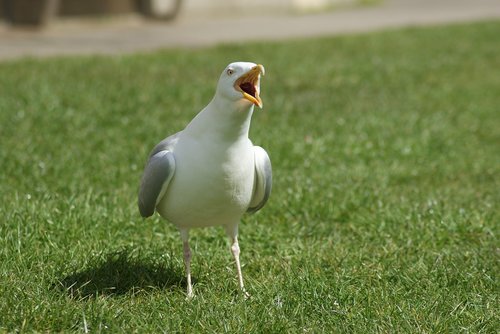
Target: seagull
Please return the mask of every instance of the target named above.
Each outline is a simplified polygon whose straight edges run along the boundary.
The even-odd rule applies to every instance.
[[[239,258],[240,252],[238,241],[238,226],[243,214],[256,212],[266,204],[270,195],[272,184],[272,170],[269,156],[263,148],[254,145],[249,138],[249,130],[254,106],[264,107],[260,94],[260,78],[266,73],[263,65],[247,62],[235,62],[228,65],[220,75],[215,94],[209,104],[199,112],[191,122],[181,131],[166,138],[156,145],[150,154],[142,176],[138,197],[139,210],[142,217],[152,216],[156,210],[160,216],[178,227],[183,244],[183,256],[187,281],[187,298],[193,297],[191,278],[191,252],[189,244],[189,231],[193,228],[223,226],[230,241],[230,249],[235,261],[240,290],[246,295]]]

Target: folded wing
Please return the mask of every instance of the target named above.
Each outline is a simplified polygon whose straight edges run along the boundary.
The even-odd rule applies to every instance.
[[[255,181],[254,190],[251,202],[247,212],[253,213],[261,209],[266,203],[270,195],[272,186],[272,171],[271,162],[269,157],[267,153],[263,148],[258,146],[254,146],[255,166]]]
[[[142,217],[148,217],[153,215],[156,206],[165,193],[168,187],[168,185],[174,174],[175,170],[175,159],[172,150],[173,147],[177,141],[179,133],[162,140],[153,150],[145,167],[140,186],[138,197],[138,204],[140,213]]]

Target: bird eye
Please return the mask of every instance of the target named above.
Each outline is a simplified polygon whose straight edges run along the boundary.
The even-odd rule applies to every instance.
[[[228,74],[226,75],[231,75],[235,72],[234,71],[233,69],[227,69],[226,73]]]

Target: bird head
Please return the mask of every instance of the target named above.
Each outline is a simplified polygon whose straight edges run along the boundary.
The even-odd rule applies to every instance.
[[[228,65],[221,74],[217,87],[217,93],[225,98],[235,102],[239,101],[243,101],[250,104],[256,105],[262,108],[263,104],[262,100],[260,97],[260,76],[264,75],[265,71],[263,65],[251,63],[252,62],[235,62]]]

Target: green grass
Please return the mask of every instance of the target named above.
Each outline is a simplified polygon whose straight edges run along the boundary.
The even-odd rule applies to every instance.
[[[500,21],[476,24],[399,30],[360,35],[266,44],[227,45],[201,50],[176,50],[126,56],[57,58],[42,60],[26,59],[0,63],[0,331],[181,332],[293,332],[496,333],[499,325],[499,248],[498,239],[500,191],[500,45],[499,41]],[[219,72],[233,60],[249,60],[265,64],[267,72],[262,84],[265,109],[254,114],[251,135],[254,142],[266,148],[273,162],[274,186],[270,201],[258,214],[244,218],[240,227],[243,271],[251,298],[245,301],[238,293],[235,270],[222,229],[194,230],[192,236],[195,299],[186,301],[181,242],[175,227],[157,218],[141,220],[135,203],[139,179],[148,151],[163,137],[179,130],[211,99]]]

